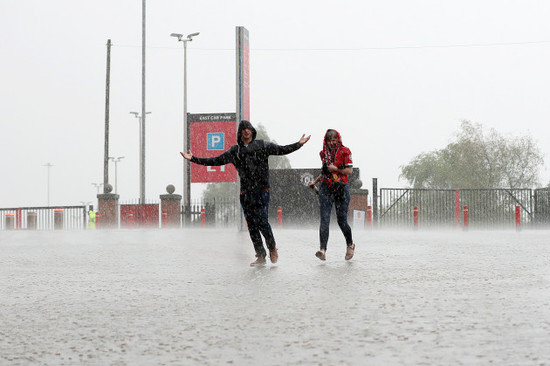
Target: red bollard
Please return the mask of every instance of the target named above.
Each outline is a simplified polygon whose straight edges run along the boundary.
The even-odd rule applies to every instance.
[[[372,206],[367,206],[367,224],[368,226],[372,226]]]
[[[464,218],[463,217],[464,223],[464,229],[467,229],[469,224],[469,208],[468,206],[464,206],[463,210],[463,214]]]
[[[278,225],[278,226],[282,226],[282,208],[283,207],[279,206],[277,208]]]
[[[163,210],[162,213],[162,227],[166,227],[167,225],[168,219],[168,215],[167,210]]]
[[[202,208],[201,211],[200,219],[201,221],[201,227],[205,227],[205,208]]]
[[[419,211],[418,206],[414,206],[413,211],[413,217],[414,225],[414,229],[416,229],[418,228],[419,218]]]
[[[520,206],[515,206],[515,216],[516,226],[516,230],[520,230],[521,222],[521,210]]]
[[[17,208],[16,211],[16,229],[21,229],[22,227],[22,212],[21,208]]]

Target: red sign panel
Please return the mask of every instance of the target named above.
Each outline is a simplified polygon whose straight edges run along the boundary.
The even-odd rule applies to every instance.
[[[215,157],[221,154],[237,143],[236,138],[236,132],[237,126],[235,113],[227,113],[225,114],[188,114],[188,120],[190,124],[191,135],[191,150],[194,156],[201,157]],[[237,173],[235,167],[231,164],[219,166],[206,166],[195,164],[191,164],[191,183],[198,183],[227,182],[235,182],[237,179]]]

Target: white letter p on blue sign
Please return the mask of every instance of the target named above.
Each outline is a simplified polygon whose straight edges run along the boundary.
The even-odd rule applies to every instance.
[[[214,133],[207,133],[207,150],[224,150],[224,133],[222,132],[218,132]]]

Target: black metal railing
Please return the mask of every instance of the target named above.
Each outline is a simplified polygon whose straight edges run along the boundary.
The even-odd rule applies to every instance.
[[[533,201],[534,221],[536,225],[550,225],[550,188],[542,188],[536,189],[534,191]]]
[[[240,218],[240,204],[237,198],[217,198],[219,199],[205,200],[193,200],[191,207],[191,225],[200,225],[204,222],[205,226],[224,227],[236,226]]]
[[[379,222],[381,227],[413,227],[417,222],[420,227],[447,227],[463,225],[467,214],[468,225],[474,227],[509,227],[515,224],[518,218],[522,225],[528,225],[533,222],[532,193],[531,189],[421,189],[391,188],[381,188],[380,193],[380,213]],[[415,210],[418,216],[415,222]]]

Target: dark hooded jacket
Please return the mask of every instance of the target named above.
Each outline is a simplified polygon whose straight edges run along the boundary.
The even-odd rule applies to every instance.
[[[262,189],[269,189],[269,174],[268,157],[271,155],[285,155],[298,150],[301,146],[298,142],[288,145],[282,146],[262,140],[256,140],[257,133],[255,129],[249,121],[244,120],[239,123],[237,134],[237,145],[233,145],[226,151],[217,157],[205,158],[192,157],[191,161],[197,164],[209,166],[218,166],[232,163],[236,168],[240,178],[241,192]],[[252,141],[245,147],[241,137],[241,131],[249,127],[252,131]]]

